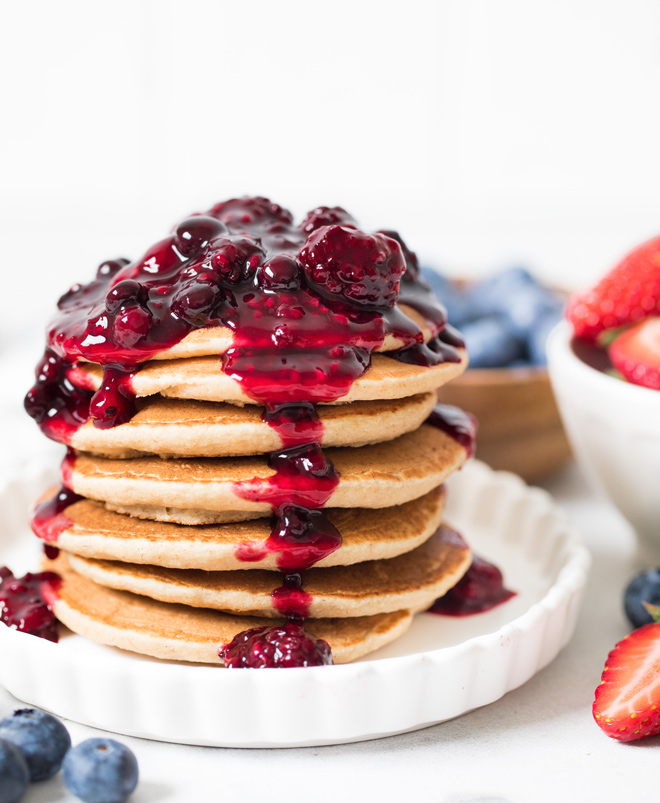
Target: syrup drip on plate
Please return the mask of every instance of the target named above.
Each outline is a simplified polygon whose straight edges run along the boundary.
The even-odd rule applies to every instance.
[[[193,330],[219,326],[233,342],[222,358],[223,371],[240,383],[246,394],[266,408],[262,419],[279,433],[283,448],[269,456],[273,476],[235,484],[235,492],[244,498],[269,502],[273,511],[272,532],[265,546],[242,545],[237,553],[242,560],[258,560],[269,551],[277,554],[277,565],[285,574],[284,583],[273,592],[273,604],[283,615],[295,617],[284,640],[294,654],[309,657],[307,648],[292,646],[310,605],[299,573],[340,547],[341,537],[322,511],[340,478],[321,448],[323,429],[314,405],[339,400],[369,367],[371,355],[390,334],[402,342],[401,360],[431,365],[459,359],[457,336],[446,328],[446,312],[420,280],[416,257],[395,232],[362,233],[353,218],[342,208],[318,207],[296,227],[290,212],[264,198],[242,198],[218,204],[203,214],[190,216],[134,263],[122,258],[101,264],[92,283],[72,287],[58,302],[58,314],[48,330],[48,350],[37,371],[37,382],[26,398],[26,408],[48,436],[69,445],[78,427],[91,420],[96,428],[114,427],[129,420],[136,409],[131,379],[142,363],[176,345]],[[400,297],[423,317],[434,339],[425,347],[422,329],[395,306]],[[93,392],[78,365],[85,361],[103,365],[101,388]],[[71,487],[72,456],[63,463],[63,485]],[[326,662],[326,648],[319,647],[318,661]],[[228,665],[231,644],[222,652]]]
[[[54,642],[58,641],[57,623],[52,610],[52,604],[56,598],[61,581],[60,576],[53,572],[29,573],[17,579],[7,567],[0,567],[0,621],[11,628],[37,636]]]
[[[474,556],[471,566],[460,581],[442,597],[437,600],[429,610],[433,613],[456,617],[471,615],[488,611],[512,598],[516,594],[504,586],[503,577],[499,568],[478,556]]]

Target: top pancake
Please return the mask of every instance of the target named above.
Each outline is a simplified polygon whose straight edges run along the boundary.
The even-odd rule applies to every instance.
[[[160,394],[167,397],[204,401],[231,402],[235,404],[256,404],[255,400],[246,394],[241,384],[223,371],[221,356],[215,355],[165,361],[160,355],[158,361],[145,362],[130,381],[131,390],[138,398]],[[378,354],[372,355],[371,364],[365,373],[353,382],[348,392],[339,398],[338,402],[398,399],[433,391],[463,373],[467,366],[467,357],[464,349],[459,349],[461,363],[444,363],[429,367],[404,363]],[[100,365],[89,363],[81,363],[69,372],[69,379],[76,386],[96,391],[101,386],[103,373]]]
[[[194,357],[223,354],[233,345],[233,332],[229,327],[214,326],[192,330],[182,340],[170,347],[152,356],[151,360],[161,360],[184,359]],[[397,304],[396,308],[419,327],[424,338],[424,342],[428,342],[433,334],[423,316],[413,308],[403,304]],[[388,334],[377,351],[384,352],[391,351],[404,347],[405,343],[399,338]]]

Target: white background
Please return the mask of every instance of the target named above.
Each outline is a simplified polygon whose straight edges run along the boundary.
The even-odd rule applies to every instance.
[[[301,215],[315,204],[344,205],[367,227],[396,227],[425,259],[454,273],[483,274],[511,260],[524,261],[549,281],[573,287],[590,282],[635,243],[660,231],[660,4],[652,0],[450,0],[363,1],[115,0],[110,4],[80,0],[4,0],[0,4],[0,235],[2,243],[2,336],[11,336],[7,323],[40,326],[58,294],[74,281],[88,279],[99,262],[119,253],[134,258],[181,216],[235,194],[266,194]]]

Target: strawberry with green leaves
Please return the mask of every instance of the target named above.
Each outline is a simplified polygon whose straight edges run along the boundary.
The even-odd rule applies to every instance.
[[[615,646],[609,655],[601,679],[601,683],[596,690],[593,712],[596,722],[607,735],[620,741],[630,741],[660,734],[660,607],[644,604],[655,621],[633,631]]]

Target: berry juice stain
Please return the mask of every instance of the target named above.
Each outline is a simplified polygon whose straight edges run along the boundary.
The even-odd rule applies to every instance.
[[[322,450],[323,427],[314,405],[340,400],[369,367],[372,353],[382,346],[387,334],[398,338],[403,348],[392,357],[424,366],[458,361],[461,341],[446,325],[446,312],[419,277],[418,261],[396,232],[363,233],[349,214],[339,207],[317,207],[296,226],[289,211],[263,197],[231,199],[186,219],[134,263],[121,258],[103,263],[90,284],[73,286],[58,302],[58,313],[48,329],[48,349],[37,370],[37,382],[26,398],[26,408],[48,436],[68,445],[79,426],[90,420],[97,428],[110,428],[129,421],[136,410],[131,378],[144,362],[176,345],[193,330],[221,326],[232,332],[232,345],[222,357],[223,371],[241,384],[245,394],[264,407],[263,420],[278,433],[283,448],[269,455],[272,477],[236,483],[234,490],[242,498],[269,502],[273,512],[272,532],[265,545],[243,544],[236,552],[240,560],[256,561],[273,551],[286,580],[272,595],[277,611],[300,619],[310,607],[302,586],[293,590],[287,580],[340,548],[341,536],[322,512],[340,478]],[[102,385],[94,392],[77,367],[86,360],[103,366]],[[420,327],[396,307],[397,299],[419,312],[433,337],[427,346]],[[62,522],[46,510],[37,520],[37,529],[53,538]],[[71,487],[72,457],[63,464],[63,486]]]
[[[61,582],[59,575],[53,572],[29,573],[17,579],[7,567],[0,567],[0,620],[11,628],[55,642],[58,641],[57,623],[52,610],[52,604],[56,598]]]

